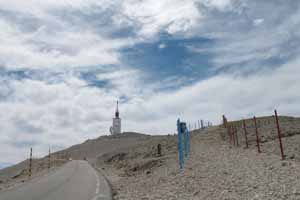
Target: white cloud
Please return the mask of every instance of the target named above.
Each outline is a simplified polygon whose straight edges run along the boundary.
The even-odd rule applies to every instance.
[[[207,119],[216,123],[220,122],[222,114],[226,114],[229,119],[239,119],[243,117],[253,117],[248,114],[265,115],[271,115],[274,108],[277,108],[280,114],[291,115],[300,115],[296,105],[300,100],[300,95],[296,92],[300,86],[298,75],[300,72],[298,67],[300,63],[299,59],[273,70],[263,70],[247,77],[236,75],[222,74],[186,87],[173,91],[154,92],[152,84],[145,86],[133,70],[98,74],[98,79],[109,81],[116,86],[109,89],[101,89],[93,87],[86,87],[87,83],[71,75],[65,77],[64,82],[50,84],[44,81],[30,80],[6,80],[6,84],[1,84],[1,92],[3,87],[7,88],[7,83],[13,92],[8,94],[8,100],[2,100],[0,104],[0,121],[2,125],[2,130],[6,130],[5,134],[0,135],[0,146],[5,146],[8,151],[1,148],[0,157],[4,158],[0,162],[8,162],[7,157],[10,157],[9,162],[19,161],[27,156],[29,146],[33,146],[40,155],[45,154],[49,146],[57,149],[108,133],[108,128],[111,124],[111,119],[113,115],[117,97],[126,94],[131,97],[127,102],[121,103],[120,108],[124,131],[136,131],[155,134],[161,133],[170,134],[174,133],[176,129],[176,121],[178,117],[192,124],[199,119]],[[131,84],[133,78],[136,84]]]
[[[166,44],[162,43],[163,44],[159,44],[158,48],[161,49],[162,49],[166,48]]]
[[[204,15],[206,11],[203,10],[199,7],[204,6],[207,8],[219,10],[224,11],[228,8],[232,9],[232,0],[163,0],[159,1],[145,0],[129,0],[127,1],[123,1],[121,10],[122,14],[126,18],[135,22],[138,32],[139,36],[144,37],[148,39],[154,37],[159,33],[165,31],[171,35],[175,34],[179,34],[190,35],[192,31],[194,33],[195,29],[201,28],[202,23],[206,20]]]
[[[42,27],[33,33],[24,33],[12,26],[0,20],[1,31],[0,32],[1,37],[0,42],[1,42],[0,49],[0,64],[6,67],[11,68],[68,68],[84,66],[89,66],[111,64],[119,64],[119,55],[117,51],[120,48],[133,43],[131,39],[114,39],[114,40],[97,35],[94,33],[89,31],[75,32],[71,32],[59,31],[54,34],[49,32],[48,28]],[[10,60],[6,58],[10,56]]]
[[[210,7],[216,8],[220,10],[223,10],[230,6],[231,6],[232,0],[207,0],[201,1],[201,0],[198,2],[203,2],[204,5]]]
[[[235,3],[230,4],[233,12],[229,12],[228,16],[233,15],[237,15],[233,20],[224,13],[217,17],[213,16],[214,12],[210,13],[208,12],[204,19],[211,19],[205,20],[202,24],[202,28],[197,30],[193,35],[208,37],[217,40],[211,46],[205,47],[194,45],[189,45],[188,49],[193,52],[198,53],[209,53],[213,55],[213,59],[209,61],[217,68],[237,66],[237,67],[244,66],[248,69],[255,68],[259,68],[271,59],[280,60],[284,62],[292,57],[298,56],[300,50],[297,46],[300,36],[299,31],[295,30],[295,27],[300,24],[300,13],[298,9],[291,12],[293,5],[287,4],[280,7],[274,2],[243,1],[243,4]],[[273,67],[278,66],[280,63],[273,62]],[[235,10],[240,10],[240,7],[245,8],[236,13]],[[268,15],[272,11],[273,15]]]
[[[0,34],[2,39],[0,45],[0,64],[7,68],[58,68],[115,64],[120,64],[120,57],[119,50],[124,47],[132,45],[140,41],[148,40],[152,38],[156,38],[160,32],[167,32],[170,34],[179,34],[190,35],[197,32],[194,31],[199,29],[204,21],[203,11],[199,8],[198,4],[214,9],[223,10],[231,5],[231,1],[227,0],[166,0],[160,1],[142,0],[112,1],[104,0],[100,1],[90,0],[86,0],[64,1],[60,2],[52,1],[41,1],[32,0],[26,1],[26,5],[21,0],[14,0],[4,3],[0,3],[0,7],[5,11],[11,12],[9,15],[20,15],[20,18],[11,18],[7,17],[0,20]],[[134,38],[126,38],[120,39],[110,37],[109,32],[122,27],[130,27],[138,36]],[[112,21],[111,27],[107,25],[98,25],[104,23],[106,19],[100,16],[108,10]],[[95,21],[97,17],[101,23],[95,24],[91,23],[90,20]],[[65,17],[60,14],[68,11]],[[81,17],[76,16],[77,12]],[[9,56],[11,59],[4,59]],[[20,20],[25,16],[25,20]]]
[[[66,68],[101,65],[115,64],[119,64],[119,49],[125,46],[129,46],[135,43],[134,39],[130,38],[118,39],[120,38],[112,38],[105,33],[104,29],[110,29],[106,27],[102,27],[103,34],[96,31],[98,27],[89,26],[87,30],[83,23],[89,23],[88,19],[83,19],[83,21],[73,22],[67,17],[65,19],[57,16],[59,12],[66,10],[71,11],[71,8],[77,12],[92,11],[93,6],[103,9],[96,12],[102,12],[113,4],[108,1],[94,1],[82,0],[57,2],[51,1],[44,1],[42,2],[33,0],[27,1],[25,6],[23,1],[13,0],[4,4],[0,2],[0,6],[4,11],[11,12],[8,14],[3,14],[4,17],[0,19],[0,65],[9,68]],[[9,15],[20,15],[20,18],[13,18]]]
[[[297,110],[297,103],[300,99],[300,95],[294,92],[300,87],[300,82],[297,76],[300,72],[298,66],[300,61],[299,59],[282,66],[275,70],[263,70],[247,77],[236,75],[223,74],[197,83],[191,86],[188,86],[174,92],[167,92],[157,93],[143,101],[139,100],[132,104],[126,109],[125,114],[134,121],[136,121],[135,128],[142,131],[151,131],[153,127],[145,126],[144,120],[151,125],[155,122],[160,125],[154,129],[158,132],[170,133],[175,126],[176,117],[181,117],[189,122],[195,122],[199,119],[207,119],[216,123],[220,122],[222,114],[226,114],[229,119],[240,119],[244,117],[252,117],[251,114],[260,115],[272,115],[275,108],[279,110],[280,114],[289,115],[296,115],[300,116],[299,110]]]
[[[166,0],[158,1],[144,0],[142,1],[136,0],[123,1],[123,14],[131,19],[137,23],[137,26],[141,26],[138,33],[143,37],[150,38],[156,35],[159,31],[166,30],[169,34],[174,34],[178,32],[186,32],[198,24],[201,18],[201,14],[197,8],[194,1],[188,0]]]
[[[260,19],[262,18],[253,20],[253,24],[256,26],[257,26],[261,25],[264,21],[264,19]]]

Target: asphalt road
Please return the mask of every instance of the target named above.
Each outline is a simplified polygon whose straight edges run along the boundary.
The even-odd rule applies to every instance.
[[[32,180],[20,186],[10,190],[4,191],[0,193],[0,200],[111,200],[111,195],[110,188],[104,177],[102,176],[93,168],[85,161],[71,161],[63,166],[58,170],[45,176],[38,178]]]

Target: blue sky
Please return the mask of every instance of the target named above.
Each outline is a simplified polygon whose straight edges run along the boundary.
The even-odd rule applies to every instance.
[[[21,161],[28,155],[28,150],[32,146],[36,156],[46,155],[49,147],[55,150],[109,133],[116,100],[121,99],[120,109],[124,131],[135,131],[153,134],[174,133],[176,129],[175,124],[178,117],[192,123],[200,119],[210,120],[214,123],[220,123],[222,114],[226,114],[229,119],[238,119],[255,115],[271,115],[276,107],[280,114],[299,116],[300,58],[300,17],[299,2],[295,0],[272,0],[268,1],[252,0],[82,0],[65,1],[12,0],[0,2],[0,121],[1,125],[0,138],[0,166]]]

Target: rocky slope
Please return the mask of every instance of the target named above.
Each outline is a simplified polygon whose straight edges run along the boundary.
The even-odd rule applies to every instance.
[[[300,145],[300,118],[280,117],[280,125],[282,129],[284,151],[285,149],[286,161],[281,161],[274,118],[268,117],[257,118],[260,136],[262,153],[257,153],[255,131],[252,119],[246,120],[248,136],[250,145],[248,149],[245,148],[244,131],[241,126],[241,121],[231,122],[237,126],[240,146],[230,144],[226,129],[222,126],[211,127],[203,130],[193,130],[190,136],[191,146],[191,153],[186,159],[184,170],[179,170],[177,150],[177,136],[172,135],[160,136],[153,136],[131,133],[118,136],[103,136],[93,140],[88,140],[81,144],[73,146],[63,151],[53,153],[51,156],[58,166],[70,159],[86,159],[106,176],[112,185],[115,199],[127,199],[131,200],[138,199],[179,199],[183,200],[198,199],[300,199],[300,160],[299,155]],[[24,180],[26,176],[27,161],[17,165],[0,171],[0,179],[10,183],[6,180]],[[45,158],[35,161],[35,174],[45,172]],[[157,144],[161,145],[161,155],[158,154]],[[0,187],[4,186],[3,182]]]

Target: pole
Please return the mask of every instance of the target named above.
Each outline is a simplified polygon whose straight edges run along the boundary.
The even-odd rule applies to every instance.
[[[178,145],[179,161],[179,165],[181,170],[183,168],[184,160],[182,148],[182,141],[181,137],[182,131],[181,133],[180,119],[178,119],[177,122],[178,139]]]
[[[229,126],[227,124],[227,132],[229,140],[230,144],[231,142],[231,136]]]
[[[254,121],[256,134],[256,139],[258,151],[258,153],[261,153],[259,141],[259,135],[257,125],[256,118],[254,115],[254,119],[253,117]]]
[[[183,135],[184,133],[184,143],[185,147],[184,145],[185,156],[187,157],[187,154],[188,156],[190,150],[189,146],[189,142],[188,131],[186,125],[184,124],[182,128],[184,132]]]
[[[235,140],[234,129],[233,125],[234,126],[233,124],[231,127],[231,132],[233,140],[233,143],[234,147],[236,143]]]
[[[239,146],[238,137],[238,131],[236,125],[234,128],[236,136],[236,145]]]
[[[157,147],[157,156],[160,157],[162,156],[161,149],[161,144],[158,144]]]
[[[245,136],[246,149],[247,147],[248,149],[248,142],[247,133],[246,126],[246,122],[247,121],[243,120],[243,125]]]
[[[29,165],[29,175],[28,173],[29,177],[30,178],[32,174],[32,148],[30,148],[30,152]]]
[[[227,125],[227,121],[225,115],[222,116],[223,120],[223,125],[225,129]]]
[[[281,132],[279,124],[279,118],[278,120],[277,110],[273,111],[275,112],[276,126],[277,126],[278,136],[280,146],[281,156],[282,160],[286,159],[285,158],[283,150],[282,139],[281,141],[282,135],[281,137]]]
[[[49,148],[48,161],[48,170],[50,170],[50,168],[51,166],[50,167],[51,161],[51,156],[50,158],[51,151],[50,153],[50,148]]]
[[[200,130],[200,121],[198,119],[198,127]]]
[[[202,121],[201,119],[201,129],[204,129],[203,119]]]
[[[228,127],[230,138],[230,144],[232,144],[233,140],[232,134],[231,130],[233,129],[231,129],[232,125],[229,125]]]

